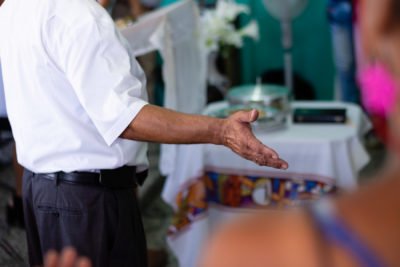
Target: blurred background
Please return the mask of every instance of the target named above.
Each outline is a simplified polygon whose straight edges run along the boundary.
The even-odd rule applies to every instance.
[[[373,113],[368,115],[361,103],[357,75],[365,61],[359,43],[357,13],[357,1],[345,0],[221,0],[181,1],[159,0],[99,0],[114,19],[117,27],[128,40],[148,79],[147,89],[152,103],[191,113],[201,113],[218,117],[225,117],[240,109],[257,108],[260,113],[260,121],[253,126],[258,138],[276,150],[291,166],[288,171],[279,172],[266,167],[260,167],[241,159],[226,149],[212,145],[166,146],[150,144],[150,174],[139,194],[148,244],[150,266],[189,267],[196,266],[200,250],[208,236],[216,226],[250,212],[266,212],[298,206],[321,199],[326,196],[353,190],[379,170],[385,158],[386,150],[381,140],[386,137],[370,122],[378,120]],[[26,242],[18,198],[18,169],[13,167],[13,140],[10,131],[2,130],[0,134],[0,266],[27,266]]]

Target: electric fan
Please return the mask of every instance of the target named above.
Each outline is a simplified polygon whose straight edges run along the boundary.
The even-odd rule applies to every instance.
[[[264,5],[267,11],[275,18],[279,20],[281,24],[282,38],[282,44],[284,51],[284,60],[285,82],[285,86],[288,88],[291,95],[293,94],[292,52],[292,48],[293,44],[292,39],[292,20],[303,12],[306,7],[308,3],[308,0],[263,0]]]

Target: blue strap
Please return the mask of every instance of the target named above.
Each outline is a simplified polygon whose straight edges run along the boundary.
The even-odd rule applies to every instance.
[[[317,225],[320,229],[321,232],[327,240],[337,244],[352,254],[352,255],[361,267],[385,267],[386,265],[360,240],[356,234],[349,229],[345,222],[335,215],[335,209],[332,202],[328,200],[322,200],[313,207],[312,212]]]

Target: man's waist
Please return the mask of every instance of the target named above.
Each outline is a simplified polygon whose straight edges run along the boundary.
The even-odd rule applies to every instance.
[[[18,160],[21,165],[36,173],[46,173],[62,171],[66,172],[83,171],[87,171],[91,172],[102,169],[112,169],[124,166],[137,166],[138,172],[148,168],[147,149],[147,144],[145,143],[121,139],[116,140],[112,146],[107,146],[103,141],[93,136],[91,141],[88,134],[84,134],[80,137],[72,136],[70,132],[65,133],[62,137],[59,136],[51,130],[47,131],[53,134],[50,136],[43,133],[43,129],[39,129],[34,131],[30,139],[26,139],[23,134],[18,131],[14,132],[17,149]],[[45,141],[38,142],[38,138]]]
[[[27,170],[29,172],[41,178],[52,180],[58,182],[63,182],[72,184],[76,184],[92,186],[103,186],[108,188],[119,189],[132,187],[136,187],[138,185],[142,185],[144,181],[147,176],[148,170],[137,172],[136,166],[123,166],[118,168],[112,169],[102,169],[98,171],[94,172],[84,171],[66,172],[58,171],[60,172],[42,173],[37,173]]]

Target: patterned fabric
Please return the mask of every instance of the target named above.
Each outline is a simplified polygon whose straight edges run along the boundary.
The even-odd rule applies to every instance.
[[[173,218],[172,224],[169,230],[169,234],[175,234],[184,228],[188,226],[197,219],[205,215],[210,204],[216,204],[225,207],[254,209],[265,208],[274,209],[295,206],[305,202],[315,200],[327,194],[334,194],[336,191],[336,186],[317,181],[305,180],[298,180],[268,177],[246,176],[223,174],[212,172],[206,172],[204,176],[196,180],[189,186],[180,192],[176,198],[176,203],[178,208]]]

